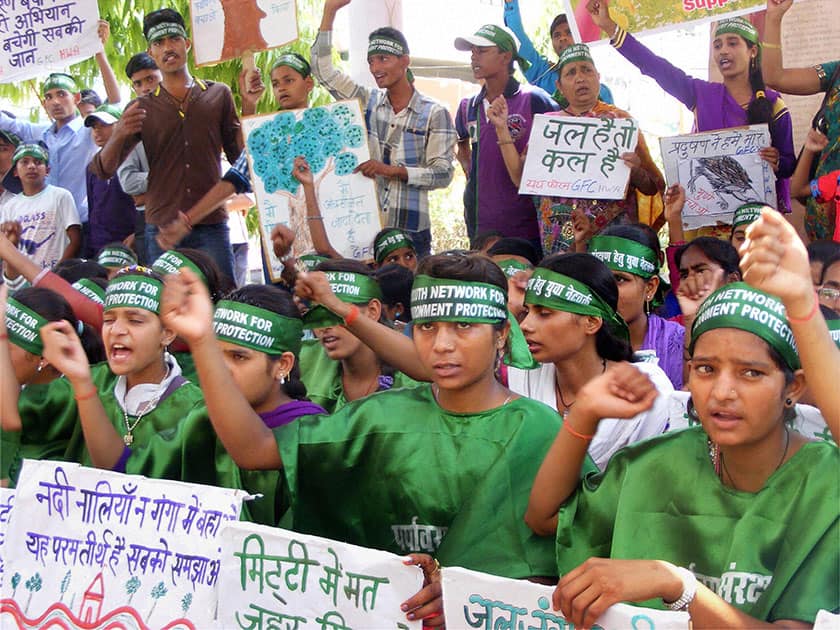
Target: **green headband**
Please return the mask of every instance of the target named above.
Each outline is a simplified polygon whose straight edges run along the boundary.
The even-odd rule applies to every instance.
[[[190,259],[178,252],[173,250],[165,251],[152,265],[151,268],[158,273],[162,275],[177,274],[181,268],[186,267],[196,274],[206,286],[209,284],[204,273]]]
[[[403,232],[399,230],[389,230],[378,237],[374,242],[374,257],[378,265],[381,264],[389,254],[398,249],[406,247],[415,250],[413,241]]]
[[[310,64],[303,58],[299,55],[291,53],[286,53],[278,57],[272,66],[271,71],[282,66],[291,68],[300,74],[304,79],[310,76],[311,72]]]
[[[403,56],[409,53],[399,40],[381,34],[377,34],[369,39],[369,43],[367,55],[368,57],[379,54]]]
[[[300,350],[304,323],[298,318],[287,317],[259,307],[230,300],[222,300],[217,305],[214,316],[214,331],[219,340],[277,357],[288,350],[297,356]]]
[[[523,369],[532,369],[538,366],[529,351],[526,342],[517,322],[508,310],[504,292],[498,286],[491,284],[420,275],[415,278],[411,294],[411,305],[412,321],[417,324],[434,321],[467,322],[497,325],[506,321],[510,323],[509,338],[509,350],[504,359],[506,364]]]
[[[561,52],[557,65],[557,70],[559,74],[565,65],[569,63],[581,61],[592,63],[594,66],[594,60],[587,45],[579,42],[568,47]]]
[[[105,312],[114,308],[139,308],[159,315],[160,309],[160,300],[164,284],[156,278],[136,273],[128,273],[114,277],[109,283],[106,292],[104,308]]]
[[[694,347],[699,337],[707,331],[720,328],[733,328],[752,333],[765,341],[779,353],[787,365],[794,370],[801,367],[793,335],[786,318],[784,306],[778,299],[760,291],[743,282],[728,284],[714,292],[701,304],[692,327],[689,352],[693,353]]]
[[[826,323],[829,330],[830,335],[835,344],[840,348],[840,319],[836,319],[832,320],[827,320]]]
[[[119,247],[109,247],[105,246],[100,252],[97,257],[97,263],[107,268],[120,268],[137,264],[137,258],[133,253],[126,249]]]
[[[717,37],[723,34],[734,34],[739,36],[752,43],[757,45],[759,41],[757,29],[746,19],[742,17],[735,17],[719,21],[715,30],[714,37]]]
[[[756,221],[761,215],[762,208],[767,207],[763,204],[759,203],[748,203],[740,206],[735,211],[732,223],[733,231],[737,227],[743,225],[748,225]]]
[[[652,249],[633,240],[621,237],[600,235],[592,238],[589,244],[588,252],[603,262],[611,270],[624,272],[639,276],[646,280],[656,275],[658,259],[656,254]]]
[[[37,356],[42,356],[44,347],[40,335],[40,329],[47,324],[47,320],[12,297],[9,296],[6,307],[6,328],[9,340],[17,346],[30,353]]]
[[[18,145],[12,157],[12,169],[18,161],[24,157],[32,157],[41,161],[48,165],[49,163],[49,155],[47,150],[39,144],[29,143]]]
[[[300,256],[297,260],[301,262],[305,267],[307,271],[312,271],[322,262],[329,260],[329,257],[319,255],[315,254],[305,254]]]
[[[56,89],[62,89],[74,94],[79,92],[78,86],[74,78],[69,75],[62,73],[54,73],[49,75],[42,85],[42,94],[45,95],[49,90]]]
[[[343,302],[355,304],[366,304],[373,299],[382,300],[382,294],[379,286],[375,279],[364,274],[345,271],[326,271],[326,275],[333,293]],[[303,319],[305,328],[321,328],[338,325],[343,325],[343,320],[323,306],[316,305],[305,314]]]
[[[604,324],[617,336],[629,342],[629,330],[626,323],[615,310],[585,284],[567,276],[552,271],[543,267],[538,267],[528,283],[524,300],[526,305],[540,305],[555,310],[603,318]]]
[[[147,36],[147,41],[151,43],[167,37],[181,37],[187,40],[187,33],[183,26],[174,22],[162,22],[149,28]]]
[[[521,272],[533,270],[533,265],[527,264],[515,259],[503,259],[495,263],[500,267],[507,277],[512,277]]]
[[[76,290],[84,296],[100,305],[104,305],[105,301],[105,290],[98,284],[87,278],[83,278],[70,285]]]

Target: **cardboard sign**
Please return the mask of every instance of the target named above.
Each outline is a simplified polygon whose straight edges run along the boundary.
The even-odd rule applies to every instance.
[[[83,61],[103,49],[97,33],[99,15],[97,2],[93,0],[4,0],[0,5],[0,83],[17,82],[55,71],[64,71],[71,65]]]
[[[638,141],[639,127],[633,119],[536,115],[533,122],[519,192],[523,194],[592,199],[624,199],[631,171],[619,156],[624,153],[634,151]]]
[[[335,630],[366,628],[420,629],[422,621],[409,622],[399,605],[422,588],[423,574],[417,567],[404,565],[401,557],[389,553],[280,529],[245,523],[231,523],[222,530],[222,570],[220,582],[219,628],[331,628]]]
[[[680,183],[686,190],[686,202],[683,211],[683,228],[690,229],[719,224],[731,224],[735,210],[744,203],[757,202],[776,207],[775,175],[770,165],[758,155],[759,150],[772,144],[767,124],[761,124],[659,139],[667,184]]]
[[[211,0],[190,0],[193,50],[197,66],[208,65],[239,57],[247,51],[257,52],[285,45],[298,39],[296,4],[294,0]]]
[[[216,605],[216,585],[221,567],[219,530],[224,522],[239,518],[242,500],[247,496],[243,491],[121,474],[63,462],[24,460],[16,492],[14,512],[3,547],[5,574],[0,605],[0,627],[42,627],[55,623],[56,627],[103,628],[107,627],[200,628],[213,627]]]
[[[314,251],[306,214],[306,203],[303,187],[291,174],[295,157],[305,156],[313,175],[316,195],[327,235],[333,248],[347,258],[362,260],[373,258],[373,238],[381,228],[379,206],[374,181],[354,171],[357,166],[370,158],[363,114],[356,99],[303,110],[291,110],[269,115],[246,118],[242,123],[259,213],[262,239],[272,281],[279,280],[282,264],[273,253],[270,237],[273,227],[278,224],[288,225],[295,233],[293,252],[296,256]]]

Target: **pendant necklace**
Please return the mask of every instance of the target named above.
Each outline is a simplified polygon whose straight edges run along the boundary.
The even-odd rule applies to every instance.
[[[716,475],[723,484],[724,478],[724,473],[729,480],[732,488],[738,489],[733,478],[726,465],[724,455],[721,451],[719,445],[709,440],[708,442],[710,459],[713,465]],[[785,426],[785,432],[786,438],[785,445],[783,452],[779,461],[771,474],[775,473],[781,466],[784,462],[788,452],[790,441],[790,430]]]
[[[166,372],[160,383],[155,397],[146,402],[142,411],[138,415],[130,414],[136,417],[132,425],[129,421],[129,415],[126,409],[124,397],[123,404],[123,412],[126,429],[126,433],[123,437],[123,441],[126,446],[130,447],[133,442],[133,431],[145,415],[150,411],[154,410],[165,390],[165,384],[170,372],[169,364],[167,364]]]
[[[571,401],[571,403],[566,403],[559,383],[555,376],[555,383],[556,393],[562,406],[564,410],[561,415],[562,415],[564,419],[569,412],[572,406],[575,404],[576,400]],[[601,358],[602,364],[602,375],[606,370],[606,360],[603,358]]]

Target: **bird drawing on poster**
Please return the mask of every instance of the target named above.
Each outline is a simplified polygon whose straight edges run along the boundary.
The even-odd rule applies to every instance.
[[[722,195],[729,195],[743,203],[751,202],[764,197],[755,191],[752,180],[746,170],[737,160],[730,156],[720,156],[718,157],[703,157],[691,160],[690,177],[686,187],[691,192],[695,192],[697,180],[702,177],[708,181],[718,198],[718,204],[722,210],[728,209],[729,205]]]

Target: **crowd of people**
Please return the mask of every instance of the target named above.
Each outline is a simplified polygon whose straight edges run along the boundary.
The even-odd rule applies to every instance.
[[[566,16],[558,15],[549,28],[556,61],[540,55],[522,25],[517,0],[505,0],[503,25],[487,24],[452,44],[469,55],[481,91],[452,111],[415,89],[406,37],[391,26],[370,32],[367,58],[376,89],[360,85],[333,64],[332,30],[336,14],[352,0],[327,0],[310,58],[284,50],[266,73],[278,110],[307,109],[316,80],[336,99],[359,99],[367,122],[370,158],[355,170],[374,180],[385,226],[371,242],[372,261],[342,259],[325,230],[310,164],[300,155],[290,167],[305,196],[305,233],[277,225],[266,244],[283,263],[282,282],[245,284],[224,205],[253,186],[238,117],[252,114],[266,87],[260,70],[242,71],[239,113],[229,86],[192,76],[186,63],[191,44],[183,16],[168,7],[146,14],[141,25],[149,47],[131,58],[124,71],[137,97],[122,110],[116,78],[103,52],[96,56],[108,94],[105,103],[67,74],[53,73],[40,87],[51,125],[33,125],[0,112],[0,258],[4,270],[0,296],[0,480],[15,485],[23,458],[69,461],[120,472],[241,489],[262,497],[245,503],[242,518],[401,554],[424,570],[424,588],[402,606],[407,618],[442,628],[441,564],[556,585],[552,604],[577,626],[589,627],[615,602],[687,611],[695,628],[811,627],[819,611],[840,612],[840,397],[835,386],[840,369],[840,115],[840,59],[804,69],[782,66],[781,23],[793,0],[768,0],[763,35],[744,17],[717,21],[710,50],[723,82],[693,79],[615,24],[608,0],[584,2],[591,21],[622,55],[693,111],[697,132],[766,123],[772,143],[758,152],[778,177],[773,208],[756,199],[737,207],[731,224],[684,231],[685,189],[666,183],[641,134],[635,149],[620,156],[630,172],[625,198],[600,200],[518,194],[534,115],[631,118],[614,104],[586,44],[574,43]],[[433,253],[428,191],[450,186],[457,163],[467,177],[462,210],[471,248]],[[792,119],[780,94],[826,93],[798,159],[792,136]],[[788,220],[792,198],[806,198],[807,248]],[[294,240],[306,242],[307,254],[292,256]],[[418,524],[424,537],[402,535]],[[222,175],[222,152],[232,166]]]

